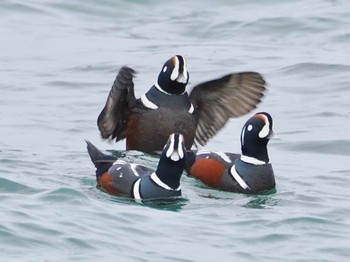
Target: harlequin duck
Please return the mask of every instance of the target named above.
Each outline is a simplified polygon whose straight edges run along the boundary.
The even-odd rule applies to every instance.
[[[273,135],[273,120],[269,113],[262,112],[256,114],[247,121],[244,126],[241,133],[241,146],[242,154],[226,153],[219,152],[189,151],[187,157],[186,170],[188,174],[200,180],[205,184],[211,187],[226,191],[251,194],[259,193],[265,191],[275,188],[274,172],[270,163],[267,149],[267,145],[270,139]]]
[[[121,68],[111,89],[104,107],[97,120],[99,130],[103,139],[114,139],[118,141],[126,138],[126,150],[137,150],[150,153],[161,151],[170,133],[180,133],[184,135],[186,148],[190,149],[194,142],[198,145],[203,145],[225,125],[229,118],[240,116],[249,112],[261,101],[265,88],[265,81],[259,73],[253,72],[246,72],[229,74],[217,79],[202,83],[194,87],[188,96],[186,86],[189,80],[189,75],[186,61],[183,56],[177,55],[165,62],[159,74],[157,82],[139,99],[135,99],[133,78],[136,71],[128,67]]]
[[[180,179],[184,169],[186,154],[185,144],[183,135],[178,134],[171,134],[163,150],[156,170],[113,157],[104,154],[92,144],[87,141],[87,149],[91,159],[96,168],[97,187],[106,191],[111,194],[129,198],[133,198],[137,200],[148,200],[168,198],[181,196],[181,192]]]

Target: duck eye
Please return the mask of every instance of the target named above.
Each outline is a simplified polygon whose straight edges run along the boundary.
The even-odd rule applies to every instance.
[[[167,70],[167,66],[164,66],[163,71],[164,72],[168,71]]]
[[[248,125],[247,130],[250,131],[254,128],[253,127],[252,125]]]

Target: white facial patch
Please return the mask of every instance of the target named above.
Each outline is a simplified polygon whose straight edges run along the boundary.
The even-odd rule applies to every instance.
[[[172,57],[174,58],[174,68],[170,77],[171,80],[173,81],[177,79],[179,74],[179,62],[177,56]]]
[[[250,131],[252,130],[253,126],[252,125],[248,125],[247,130]]]
[[[184,139],[182,135],[179,136],[178,148],[176,150],[175,147],[175,136],[173,133],[170,138],[170,143],[169,147],[166,152],[166,157],[167,157],[174,161],[178,161],[184,157],[184,153],[183,149],[181,145],[182,144]]]
[[[184,73],[180,74],[179,75],[176,79],[177,82],[185,84],[187,83],[187,72],[185,75],[185,71]]]
[[[166,157],[167,157],[169,158],[173,152],[174,150],[174,135],[172,134],[170,139],[170,143],[169,147],[166,152]]]
[[[188,75],[187,74],[187,63],[184,57],[183,59],[184,65],[183,66],[184,70],[184,74]]]
[[[183,71],[181,74],[179,71],[179,67],[180,65],[179,60],[177,56],[175,56],[173,57],[174,61],[174,68],[170,77],[171,80],[174,81],[176,80],[179,84],[180,83],[186,84],[188,80],[187,65],[186,61],[183,57]]]
[[[258,116],[262,116],[260,117],[264,118],[264,122],[265,124],[262,129],[259,133],[259,138],[265,138],[269,135],[270,129],[270,124],[268,119],[265,115],[261,114]]]
[[[245,132],[246,128],[244,128],[241,135],[241,143],[242,147],[244,144],[244,140]]]
[[[175,151],[171,154],[170,159],[174,161],[175,161],[175,162],[180,160],[180,157],[177,151]]]
[[[164,72],[168,71],[167,70],[167,66],[164,66],[163,71]]]
[[[179,75],[177,79],[176,80],[177,82],[185,84],[188,82],[187,64],[186,60],[183,57],[183,73]]]

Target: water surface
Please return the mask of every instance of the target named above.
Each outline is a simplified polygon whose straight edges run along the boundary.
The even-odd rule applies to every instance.
[[[1,123],[0,160],[0,252],[2,261],[103,261],[107,260],[140,261],[274,261],[349,261],[350,255],[349,158],[350,154],[349,91],[350,49],[349,4],[345,1],[247,1],[211,1],[177,1],[173,3],[154,0],[134,1],[4,0],[0,4],[0,117]],[[124,150],[126,142],[110,143],[101,140],[96,125],[96,120],[119,68],[123,65],[132,66],[138,73],[135,83],[136,96],[140,96],[153,84],[163,63],[174,54],[182,54],[186,57],[190,74],[190,87],[198,83],[232,72],[253,70],[263,73],[269,84],[266,96],[255,112],[268,110],[274,118],[276,135],[269,145],[270,156],[275,172],[277,187],[275,193],[251,196],[210,190],[186,175],[181,179],[184,201],[166,205],[142,205],[110,196],[95,189],[94,168],[86,152],[84,139],[88,139],[104,150]],[[231,121],[207,144],[206,149],[239,152],[239,132],[250,114]],[[158,160],[134,151],[125,155],[135,161],[155,167]]]

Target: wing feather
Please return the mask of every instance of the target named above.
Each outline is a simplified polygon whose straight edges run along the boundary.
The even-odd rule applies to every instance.
[[[231,118],[240,116],[248,113],[260,103],[266,88],[266,83],[262,75],[256,72],[243,72],[241,73],[235,73],[227,75],[221,78],[202,83],[194,87],[189,97],[192,104],[196,107],[198,114],[198,121],[195,139],[195,143],[204,146],[210,138],[214,136],[227,122]]]
[[[120,69],[111,89],[109,94],[105,105],[103,109],[98,117],[97,124],[101,134],[102,138],[107,139],[112,139],[116,138],[116,141],[118,141],[125,138],[125,133],[127,125],[127,118],[129,113],[131,109],[136,103],[136,99],[134,93],[134,86],[133,79],[135,72],[134,70],[125,66]]]

